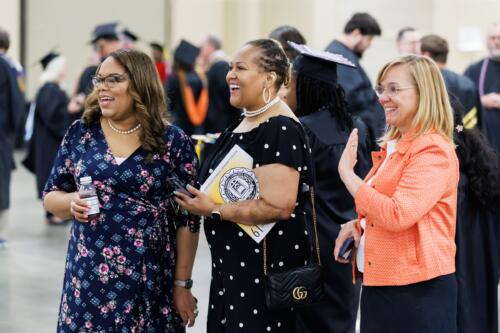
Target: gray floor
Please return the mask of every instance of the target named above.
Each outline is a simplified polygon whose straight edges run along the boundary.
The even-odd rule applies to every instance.
[[[69,226],[65,227],[49,226],[45,224],[41,202],[36,199],[34,177],[21,166],[13,174],[13,180],[11,188],[11,196],[12,204],[8,214],[8,224],[6,232],[9,242],[7,249],[0,250],[0,333],[55,333],[60,294],[62,285],[65,255],[69,233]],[[189,333],[205,333],[205,327],[210,279],[210,253],[203,234],[200,240],[193,277],[195,281],[193,292],[199,300],[200,313],[195,327],[188,329]],[[18,153],[15,159],[20,160],[22,154]]]

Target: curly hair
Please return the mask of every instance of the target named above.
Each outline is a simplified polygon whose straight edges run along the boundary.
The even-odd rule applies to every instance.
[[[166,99],[159,75],[151,59],[143,52],[131,49],[118,49],[108,56],[113,58],[123,67],[130,78],[128,92],[132,97],[134,104],[135,115],[142,128],[140,135],[141,145],[148,153],[147,159],[149,162],[154,154],[162,154],[166,152],[166,145],[163,139],[166,127],[168,123],[166,119],[167,114]],[[98,90],[94,88],[86,100],[85,105],[85,110],[82,117],[83,123],[88,124],[99,121],[102,115],[98,102]],[[95,72],[98,73],[100,69],[100,65]]]
[[[266,72],[275,72],[277,77],[275,84],[276,89],[280,88],[282,84],[288,85],[290,77],[290,63],[286,54],[279,42],[273,39],[258,39],[249,42],[245,45],[250,45],[259,48],[261,51],[258,61],[259,66]]]
[[[303,116],[317,111],[320,109],[328,109],[334,118],[338,119],[340,125],[342,129],[351,130],[353,125],[352,118],[347,108],[347,103],[345,99],[345,93],[342,87],[338,84],[331,84],[320,81],[301,74],[298,74],[296,78],[296,84],[297,106],[296,112],[297,116]]]
[[[500,209],[500,156],[490,145],[482,133],[477,128],[467,129],[463,126],[462,119],[464,109],[458,98],[450,93],[450,102],[453,110],[455,127],[454,136],[454,141],[457,146],[456,150],[459,161],[460,169],[469,179],[468,190],[471,196],[472,202],[479,208],[486,208],[489,210],[496,210]]]

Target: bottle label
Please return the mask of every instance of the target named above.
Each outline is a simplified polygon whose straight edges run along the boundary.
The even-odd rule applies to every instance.
[[[93,197],[82,198],[90,207],[89,211],[87,213],[88,216],[92,215],[97,214],[100,212],[99,205],[99,201],[97,196],[91,196]]]

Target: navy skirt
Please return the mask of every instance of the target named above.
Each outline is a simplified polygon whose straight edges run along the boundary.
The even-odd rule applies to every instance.
[[[402,333],[457,333],[457,284],[455,274],[449,274],[426,281],[409,285],[401,286],[363,287],[361,297],[361,333]]]

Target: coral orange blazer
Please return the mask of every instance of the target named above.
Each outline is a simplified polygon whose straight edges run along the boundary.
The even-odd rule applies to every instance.
[[[356,209],[360,218],[364,217],[366,221],[365,258],[363,280],[363,284],[369,286],[391,286],[406,285],[431,279],[438,276],[449,274],[455,272],[455,256],[456,250],[455,241],[457,194],[459,167],[454,147],[441,136],[435,133],[428,133],[411,140],[406,136],[397,143],[396,150],[389,158],[384,168],[374,179],[371,185],[363,184],[355,195]],[[365,179],[372,177],[385,159],[385,144],[380,151],[372,153],[373,167]],[[356,226],[360,230],[359,218]]]

